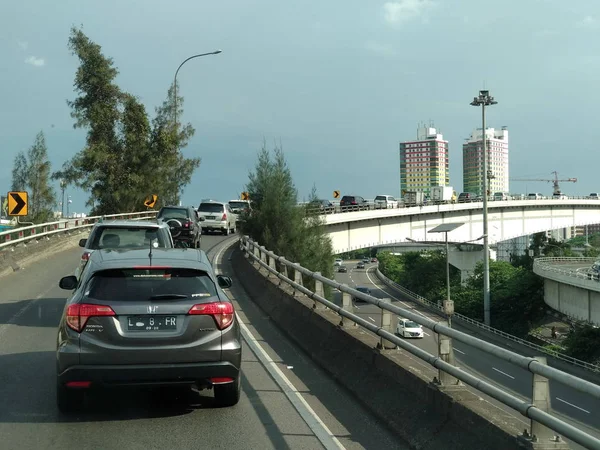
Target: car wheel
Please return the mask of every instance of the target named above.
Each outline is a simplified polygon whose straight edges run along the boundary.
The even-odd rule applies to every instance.
[[[226,236],[228,236],[230,231],[231,230],[227,227],[223,230],[223,234]]]
[[[79,411],[82,408],[85,394],[83,391],[77,390],[72,390],[57,382],[56,392],[57,396],[57,406],[60,412],[64,414],[67,414]]]
[[[228,407],[236,405],[239,402],[241,390],[241,371],[233,383],[218,385],[214,385],[214,396],[217,406],[222,407]]]

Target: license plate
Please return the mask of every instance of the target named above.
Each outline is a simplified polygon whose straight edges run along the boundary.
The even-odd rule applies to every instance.
[[[206,219],[210,220],[214,220],[215,218],[215,216],[206,216]]]
[[[156,331],[175,330],[177,326],[177,316],[128,316],[128,330],[133,331]]]

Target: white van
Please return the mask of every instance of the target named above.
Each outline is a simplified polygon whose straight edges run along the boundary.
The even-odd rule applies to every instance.
[[[544,197],[539,193],[529,193],[528,196],[528,200],[542,200]]]

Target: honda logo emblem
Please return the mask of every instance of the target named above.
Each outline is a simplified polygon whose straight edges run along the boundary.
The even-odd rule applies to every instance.
[[[148,306],[148,313],[155,313],[157,309],[157,306]]]

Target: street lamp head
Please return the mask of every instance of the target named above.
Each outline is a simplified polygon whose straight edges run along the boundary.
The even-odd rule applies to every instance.
[[[483,105],[488,106],[497,104],[497,101],[493,100],[495,99],[489,95],[489,91],[487,90],[481,90],[479,96],[474,98],[473,102],[470,103],[470,105],[475,106],[479,106]]]
[[[223,50],[219,49],[215,51],[211,54],[219,54],[223,52],[221,51]]]

